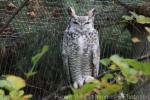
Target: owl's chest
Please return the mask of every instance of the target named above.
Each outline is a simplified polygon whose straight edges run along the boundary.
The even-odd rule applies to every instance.
[[[74,47],[76,48],[85,49],[91,48],[91,47],[95,40],[92,35],[91,35],[87,33],[88,34],[70,34],[68,37],[69,42],[68,40],[68,46],[75,48]]]

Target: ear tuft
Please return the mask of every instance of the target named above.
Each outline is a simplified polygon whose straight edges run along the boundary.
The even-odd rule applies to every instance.
[[[75,10],[71,7],[68,7],[68,12],[69,16],[74,17],[76,16]]]
[[[85,13],[87,14],[84,15],[91,17],[95,16],[96,12],[96,9],[94,8],[92,9]]]

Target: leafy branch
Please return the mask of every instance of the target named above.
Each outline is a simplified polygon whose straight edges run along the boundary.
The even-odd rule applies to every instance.
[[[150,18],[143,15],[139,15],[134,12],[130,12],[131,15],[129,16],[125,15],[121,17],[125,20],[122,22],[132,22],[132,21],[139,24],[143,25],[146,24],[150,24]],[[146,26],[144,28],[146,32],[147,30],[148,35],[147,36],[148,41],[150,42],[150,27]]]
[[[117,55],[113,55],[109,58],[105,58],[100,61],[100,63],[107,67],[110,71],[111,72],[116,72],[114,73],[108,73],[103,76],[103,77],[95,79],[95,80],[89,83],[87,83],[82,87],[78,89],[76,89],[72,88],[73,94],[71,94],[67,96],[63,97],[66,99],[64,100],[83,100],[88,97],[89,97],[94,94],[96,94],[96,98],[99,100],[105,100],[107,97],[120,92],[124,90],[125,84],[133,84],[137,83],[140,79],[140,76],[145,75],[150,75],[150,70],[149,65],[150,67],[150,62],[140,62],[134,59],[126,59],[121,57]],[[110,80],[115,80],[112,82],[108,81]]]
[[[21,88],[24,88],[26,85],[25,81],[23,81],[25,80],[17,76],[11,75],[4,75],[0,81],[0,100],[28,100],[33,97],[32,96],[31,94],[26,95],[24,94],[24,90]],[[9,92],[7,96],[5,89],[6,90]]]
[[[39,61],[44,55],[48,50],[50,48],[46,45],[44,46],[43,47],[40,51],[40,52],[33,56],[31,61],[32,61],[33,66],[32,67],[26,74],[25,72],[26,77],[28,78],[36,74],[38,72],[34,71],[34,70],[36,66]]]

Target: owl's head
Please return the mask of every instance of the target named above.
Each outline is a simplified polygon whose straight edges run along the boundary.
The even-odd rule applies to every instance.
[[[94,24],[95,10],[94,8],[85,13],[85,15],[84,16],[80,16],[76,15],[75,11],[72,7],[68,7],[68,13],[71,18],[70,24],[70,28],[75,29],[77,29],[81,31],[86,31],[90,29],[94,29]]]

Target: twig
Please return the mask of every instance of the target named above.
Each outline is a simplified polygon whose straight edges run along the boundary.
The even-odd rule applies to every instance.
[[[28,87],[41,90],[47,93],[51,93],[49,91],[42,89],[44,88],[33,86],[35,85],[27,84]]]
[[[23,7],[27,4],[29,0],[25,0],[21,5],[16,11],[16,12],[13,13],[13,14],[8,20],[5,25],[1,28],[0,32],[1,34],[4,30],[15,17],[19,12],[20,11],[21,11]]]

